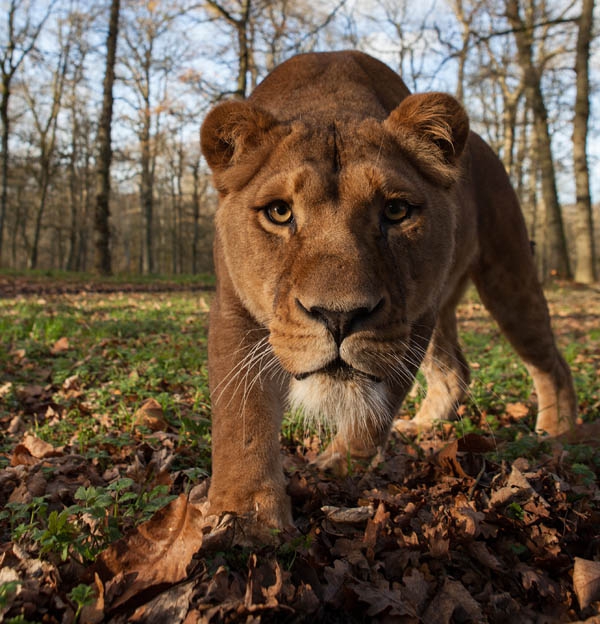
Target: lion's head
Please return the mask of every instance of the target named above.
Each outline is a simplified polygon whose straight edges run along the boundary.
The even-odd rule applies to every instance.
[[[375,417],[388,420],[397,406],[394,389],[412,379],[434,325],[442,287],[453,260],[457,207],[452,185],[461,172],[459,158],[468,136],[468,120],[462,107],[451,96],[435,93],[407,97],[388,115],[329,115],[323,110],[289,119],[289,110],[280,115],[255,102],[227,102],[212,109],[202,128],[202,146],[221,198],[215,221],[223,266],[241,303],[257,322],[269,330],[269,342],[280,365],[291,377],[290,398],[308,413],[328,418],[339,431],[369,430]]]

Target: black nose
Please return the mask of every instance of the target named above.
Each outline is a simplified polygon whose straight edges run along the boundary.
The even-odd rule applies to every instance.
[[[382,300],[372,307],[359,307],[345,311],[333,310],[318,306],[313,306],[307,309],[298,301],[299,306],[309,315],[318,321],[324,324],[333,337],[337,345],[340,346],[343,340],[350,334],[357,330],[360,326],[362,321],[366,320],[370,317],[379,309],[382,304]]]

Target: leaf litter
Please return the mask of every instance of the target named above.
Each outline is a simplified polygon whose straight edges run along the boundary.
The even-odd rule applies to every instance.
[[[516,450],[496,435],[479,431],[457,436],[446,426],[414,439],[394,437],[377,467],[356,464],[343,479],[318,472],[311,464],[317,444],[314,438],[283,438],[281,447],[296,524],[294,533],[274,533],[254,525],[251,518],[206,515],[207,478],[180,465],[195,453],[174,429],[170,413],[156,399],[132,400],[119,393],[113,395],[130,406],[130,433],[124,438],[106,436],[92,454],[74,439],[65,444],[53,444],[37,436],[30,419],[49,420],[59,428],[75,406],[100,426],[119,426],[119,418],[109,410],[94,414],[93,385],[72,374],[58,384],[32,374],[29,383],[3,382],[1,400],[14,401],[1,418],[13,427],[5,436],[6,461],[0,465],[0,620],[39,622],[363,622],[597,622],[600,617],[600,495],[597,476],[598,429],[594,423],[584,423],[575,437],[528,445],[517,435]],[[506,400],[506,420],[514,426],[531,414],[531,406],[520,400]],[[76,347],[75,339],[51,342],[50,357],[68,357]],[[583,356],[596,362],[597,354],[587,344]],[[166,384],[173,394],[190,392],[176,384]]]

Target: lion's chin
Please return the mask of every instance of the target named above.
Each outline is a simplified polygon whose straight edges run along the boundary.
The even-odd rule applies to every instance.
[[[333,374],[323,369],[303,378],[293,378],[290,384],[289,399],[291,408],[301,411],[309,426],[313,426],[319,430],[323,428],[350,440],[359,438],[369,443],[373,432],[385,428],[393,416],[393,412],[385,384],[370,375],[337,367]]]

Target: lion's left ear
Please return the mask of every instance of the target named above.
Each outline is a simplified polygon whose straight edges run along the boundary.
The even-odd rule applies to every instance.
[[[454,166],[462,153],[469,134],[469,123],[467,114],[459,102],[448,94],[434,92],[430,93],[409,95],[390,113],[383,126],[402,143],[408,143],[406,146],[416,159],[428,161],[434,166],[436,159],[440,165],[439,172],[446,179],[451,172],[444,170]]]

